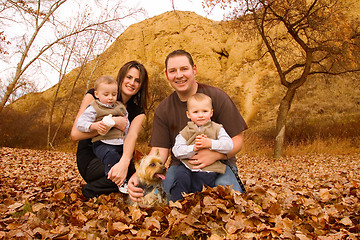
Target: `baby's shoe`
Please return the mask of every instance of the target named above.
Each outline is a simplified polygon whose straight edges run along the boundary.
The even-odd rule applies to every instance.
[[[125,180],[125,181],[119,188],[119,190],[121,193],[128,194],[127,190],[128,188],[127,180]]]

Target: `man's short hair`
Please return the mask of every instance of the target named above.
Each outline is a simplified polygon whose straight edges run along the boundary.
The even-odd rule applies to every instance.
[[[194,66],[194,62],[192,57],[191,54],[184,50],[180,49],[178,50],[176,50],[168,54],[168,55],[165,60],[165,69],[167,69],[168,60],[173,57],[180,56],[186,56],[188,58],[189,62],[193,68]]]

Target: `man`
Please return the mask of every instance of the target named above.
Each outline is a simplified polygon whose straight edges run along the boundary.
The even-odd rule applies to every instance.
[[[161,102],[155,112],[153,123],[153,130],[150,142],[151,150],[149,154],[153,153],[158,149],[163,161],[167,160],[170,149],[174,146],[175,138],[180,130],[184,128],[188,121],[186,113],[186,102],[189,97],[198,92],[206,94],[212,98],[214,110],[212,120],[223,125],[226,131],[233,140],[233,150],[227,155],[208,149],[200,150],[189,162],[200,169],[213,163],[218,160],[227,160],[234,168],[236,161],[234,157],[241,149],[243,142],[243,136],[242,132],[248,128],[246,124],[235,105],[227,94],[218,88],[196,82],[195,77],[197,72],[197,68],[190,54],[183,50],[177,50],[170,53],[165,60],[166,72],[167,79],[175,91]],[[234,173],[231,168],[227,165],[225,173],[220,175],[216,180],[216,185],[232,185],[234,190],[243,191]],[[174,183],[174,176],[179,160],[172,155],[171,162],[164,181],[165,192],[169,193],[170,189]],[[138,201],[143,195],[143,189],[136,187],[138,180],[135,172],[129,181],[128,190],[130,197],[134,201]],[[236,175],[237,170],[235,166]]]

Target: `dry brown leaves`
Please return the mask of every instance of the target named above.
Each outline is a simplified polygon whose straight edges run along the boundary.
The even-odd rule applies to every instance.
[[[148,209],[138,209],[127,204],[120,193],[103,196],[86,201],[81,194],[80,187],[83,183],[76,169],[75,156],[67,153],[5,148],[0,148],[1,164],[0,239],[175,239],[297,239],[303,240],[310,239],[330,240],[335,239],[360,239],[360,207],[359,202],[360,192],[359,163],[360,155],[344,156],[329,156],[319,155],[290,157],[276,160],[268,158],[242,156],[238,161],[240,175],[246,183],[247,193],[240,195],[229,188],[219,187],[188,195],[183,201]]]

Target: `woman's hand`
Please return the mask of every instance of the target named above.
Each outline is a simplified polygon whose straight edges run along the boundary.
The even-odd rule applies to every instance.
[[[115,122],[115,127],[124,132],[125,132],[128,120],[126,117],[123,117],[119,116],[117,117],[112,117]]]
[[[218,152],[209,150],[210,149],[201,149],[203,150],[199,150],[196,155],[193,156],[189,162],[194,165],[194,169],[201,169],[207,166],[212,164],[218,160],[220,160],[224,158],[224,154],[222,154]]]
[[[126,178],[128,170],[129,164],[124,161],[121,161],[121,158],[120,161],[113,166],[110,170],[108,174],[108,179],[112,180],[113,182],[119,186],[121,186],[124,182]]]
[[[134,173],[132,177],[129,179],[128,186],[128,191],[130,199],[135,202],[139,202],[144,195],[143,193],[143,189],[135,186],[139,185],[137,184],[139,183],[138,180],[136,173]]]

